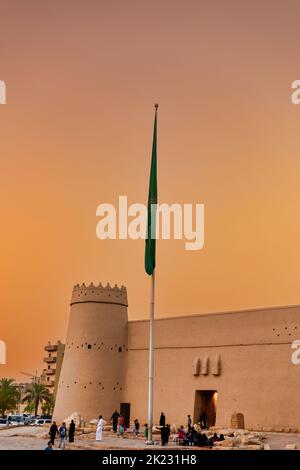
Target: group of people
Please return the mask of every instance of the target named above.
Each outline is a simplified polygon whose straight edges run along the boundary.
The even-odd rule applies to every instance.
[[[115,410],[111,417],[112,426],[113,428],[113,432],[117,434],[119,436],[123,437],[124,433],[126,430],[125,419],[123,415],[117,412],[117,410]]]
[[[183,425],[178,429],[177,434],[175,441],[181,445],[194,446],[213,446],[214,442],[218,441],[222,441],[225,439],[223,433],[218,436],[215,432],[212,437],[208,438],[208,437],[205,433],[199,432],[196,430],[192,423],[191,415],[187,415],[187,429],[185,429]],[[164,413],[162,412],[160,416],[160,420],[159,425],[161,433],[161,442],[162,446],[167,445],[169,440],[170,432],[170,425],[166,423],[166,418]],[[205,411],[202,411],[200,417],[199,422],[201,429],[208,429],[208,419]]]
[[[168,444],[171,429],[169,424],[166,424],[166,418],[164,413],[162,412],[161,412],[159,424],[159,426],[161,434],[161,445],[164,446]]]
[[[219,436],[215,433],[212,437],[208,438],[206,434],[197,432],[192,423],[191,415],[187,415],[187,429],[186,431],[182,425],[178,430],[176,440],[179,444],[184,445],[212,446],[215,441],[224,440],[224,436],[222,434]],[[111,417],[113,432],[122,437],[125,431],[126,431],[125,420],[123,416],[115,410]],[[163,411],[161,413],[159,423],[159,427],[161,435],[161,443],[163,447],[168,444],[171,429],[170,425],[166,423],[166,417]],[[199,419],[199,423],[202,429],[208,429],[208,418],[206,413],[203,409]],[[135,419],[133,425],[133,432],[136,436],[140,436],[140,424],[137,418]],[[144,428],[143,435],[146,440],[148,439],[148,425],[145,423]],[[99,424],[100,422],[100,417],[99,418]]]
[[[190,415],[188,415],[187,420],[187,431],[182,424],[177,432],[176,441],[177,442],[182,445],[197,446],[213,446],[214,442],[218,441],[222,441],[225,439],[223,433],[218,436],[215,432],[212,437],[208,438],[208,436],[204,433],[198,432],[192,424],[192,420]],[[201,429],[208,429],[208,418],[204,409],[200,414],[199,424]]]
[[[225,439],[222,433],[219,437],[216,433],[211,437],[209,439],[205,433],[198,432],[192,424],[192,420],[190,415],[187,416],[187,430],[184,429],[184,425],[179,427],[175,441],[182,445],[197,446],[212,446],[215,441],[221,441]],[[64,450],[66,446],[67,436],[70,443],[74,442],[75,428],[74,420],[71,420],[68,431],[65,422],[58,428],[55,421],[53,423],[50,428],[50,440],[48,443],[48,447],[44,450],[52,450],[56,437],[59,436],[60,440],[58,447]],[[113,432],[122,437],[126,431],[125,418],[116,409],[111,417]],[[170,425],[166,423],[166,417],[163,411],[161,413],[159,423],[159,427],[161,435],[161,443],[163,447],[168,444],[169,438],[171,431]],[[102,437],[104,421],[103,420],[102,415],[100,415],[98,420],[96,432],[96,441],[98,442],[102,441]],[[199,422],[202,429],[207,427],[207,416],[204,410],[202,411]],[[133,433],[138,437],[140,433],[140,422],[135,418],[133,426]],[[146,440],[148,439],[148,425],[145,423],[143,435]]]
[[[218,435],[215,432],[212,437],[208,438],[205,433],[198,432],[193,426],[188,426],[187,432],[182,425],[178,431],[176,440],[180,445],[193,446],[213,446],[214,442],[218,441],[222,441],[225,439],[223,434]]]
[[[66,446],[67,436],[69,439],[70,443],[74,442],[75,429],[75,425],[74,420],[71,420],[71,422],[69,426],[69,430],[67,430],[66,424],[67,423],[63,422],[59,429],[55,421],[52,424],[49,431],[50,439],[46,448],[44,449],[47,451],[53,450],[53,446],[56,438],[58,435],[60,440],[58,447],[64,450]]]

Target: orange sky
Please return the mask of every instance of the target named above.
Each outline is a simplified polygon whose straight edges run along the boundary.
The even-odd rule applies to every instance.
[[[300,267],[300,222],[298,216],[300,196],[300,106],[291,104],[291,83],[300,77],[298,45],[300,37],[300,4],[296,1],[160,1],[65,1],[14,0],[0,4],[0,79],[7,83],[7,105],[0,106],[1,204],[0,338],[7,342],[7,366],[0,365],[0,375],[27,379],[18,372],[41,370],[44,344],[49,340],[65,339],[71,291],[74,283],[92,281],[125,284],[128,289],[130,319],[146,318],[149,310],[149,280],[144,271],[144,241],[101,241],[96,238],[96,207],[103,202],[116,203],[119,195],[127,195],[130,203],[147,201],[153,125],[153,103],[159,101],[158,184],[160,202],[205,203],[205,249],[197,252],[184,251],[184,241],[158,241],[157,316],[178,315],[234,309],[300,303],[299,271]]]

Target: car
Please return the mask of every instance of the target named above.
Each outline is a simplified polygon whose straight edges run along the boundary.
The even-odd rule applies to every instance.
[[[44,419],[48,419],[52,420],[52,415],[45,414],[41,414],[43,415],[39,416],[39,418]]]
[[[0,427],[5,427],[3,426],[7,427],[8,423],[7,425],[8,422],[6,418],[0,418]]]
[[[32,426],[35,425],[36,425],[36,423],[37,419],[33,418],[31,418],[28,423],[28,425]]]
[[[29,425],[32,426],[42,426],[46,424],[51,424],[51,419],[34,419],[30,421]]]
[[[38,421],[42,421],[44,422],[40,424],[43,425],[51,424],[51,421],[53,420],[49,419],[41,419]]]
[[[10,415],[8,418],[9,424],[14,426],[23,425],[25,424],[25,418],[24,416],[19,414],[14,414],[16,415]]]

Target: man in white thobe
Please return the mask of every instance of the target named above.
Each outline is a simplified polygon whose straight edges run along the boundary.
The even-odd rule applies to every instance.
[[[97,425],[96,436],[96,441],[102,441],[103,422],[102,416],[100,414],[98,423]]]

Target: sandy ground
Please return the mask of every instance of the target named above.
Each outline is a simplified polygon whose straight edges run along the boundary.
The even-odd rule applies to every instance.
[[[44,427],[34,427],[23,426],[0,430],[0,450],[40,450],[46,448],[48,437],[47,433],[48,429]],[[86,449],[90,450],[105,449],[149,449],[150,447],[145,445],[145,441],[142,437],[136,438],[130,433],[125,438],[119,438],[110,432],[103,432],[103,441],[100,443],[95,441],[95,433],[85,434],[75,437],[75,442],[71,444],[67,442],[67,449],[81,450]],[[300,449],[300,434],[274,433],[267,433],[267,437],[264,441],[265,444],[269,444],[272,450],[284,449],[286,444],[296,444],[298,449]],[[184,449],[173,444],[171,438],[167,449]],[[189,448],[185,447],[184,450],[200,450],[195,447]],[[58,449],[59,440],[57,438],[54,448]],[[157,449],[161,448],[160,444],[153,447]],[[158,435],[155,439],[159,439]]]

